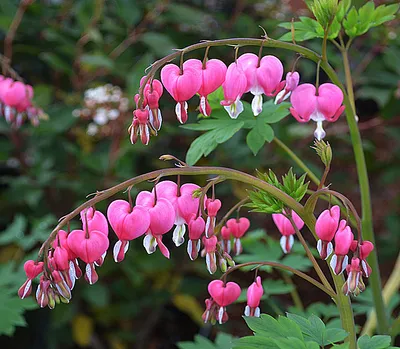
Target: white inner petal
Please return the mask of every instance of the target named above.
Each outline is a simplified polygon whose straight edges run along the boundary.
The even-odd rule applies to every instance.
[[[262,111],[262,109],[263,99],[261,94],[256,94],[258,95],[255,95],[252,101],[252,105],[251,103],[253,113],[254,115],[255,116],[259,115]]]

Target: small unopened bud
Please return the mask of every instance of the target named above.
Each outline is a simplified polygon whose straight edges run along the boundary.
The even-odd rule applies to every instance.
[[[163,161],[169,161],[177,159],[173,156],[168,154],[166,154],[159,157],[159,159]]]
[[[223,258],[220,258],[219,261],[219,265],[220,269],[224,274],[227,270],[227,260]]]
[[[338,10],[338,0],[313,0],[309,6],[314,15],[317,20],[322,26],[322,27],[327,28],[332,22]]]
[[[228,265],[231,267],[235,266],[235,262],[234,261],[230,255],[228,253],[224,252],[223,254],[223,258],[227,261]]]
[[[315,146],[313,147],[316,151],[321,160],[326,167],[330,166],[330,164],[332,160],[332,151],[331,147],[329,143],[322,140],[318,141],[317,139],[314,144]]]

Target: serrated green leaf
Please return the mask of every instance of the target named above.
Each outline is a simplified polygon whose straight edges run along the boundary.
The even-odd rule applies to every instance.
[[[354,5],[348,13],[346,17],[343,21],[343,26],[345,30],[346,34],[352,37],[356,36],[357,31],[358,13]]]
[[[26,326],[26,323],[23,314],[26,309],[30,309],[37,308],[37,306],[32,299],[26,299],[22,300],[16,295],[15,290],[9,290],[5,291],[4,288],[0,294],[0,310],[1,314],[0,321],[0,335],[12,336],[15,331],[16,326]]]
[[[264,336],[258,335],[256,336],[248,336],[240,338],[239,340],[235,342],[233,348],[236,349],[279,349],[279,347],[275,344],[273,339]]]
[[[228,124],[225,127],[213,129],[206,133],[200,136],[193,141],[186,155],[186,162],[190,165],[194,165],[203,155],[208,156],[217,146],[217,145],[225,142],[228,140],[243,127],[244,123],[241,121],[236,121]]]
[[[367,336],[369,335],[365,335],[361,337],[360,337],[357,342],[359,349],[385,349],[389,347],[391,343],[391,339],[390,336],[382,335],[378,335],[371,337]]]
[[[215,133],[212,133],[216,130],[213,130],[202,135],[197,138],[192,142],[186,155],[186,162],[190,165],[194,165],[205,153],[205,152],[209,153],[216,148],[218,144],[215,138]]]
[[[342,21],[347,13],[351,5],[351,0],[343,0],[339,2],[338,9],[336,16],[336,18],[340,24]]]

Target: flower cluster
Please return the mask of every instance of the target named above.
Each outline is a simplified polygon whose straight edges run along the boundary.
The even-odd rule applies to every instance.
[[[137,108],[133,113],[134,117],[129,130],[131,142],[136,143],[139,137],[142,143],[148,145],[151,134],[157,135],[162,123],[162,118],[159,106],[159,100],[163,92],[163,85],[176,102],[175,112],[179,123],[185,123],[188,118],[188,101],[197,94],[200,98],[199,111],[206,116],[210,116],[212,111],[207,96],[222,86],[225,98],[220,103],[226,110],[231,118],[236,119],[243,110],[241,99],[244,94],[249,92],[254,96],[251,104],[254,117],[262,113],[263,95],[275,98],[275,103],[280,103],[290,96],[292,105],[289,112],[300,122],[316,121],[317,125],[315,136],[319,141],[326,135],[322,127],[322,121],[335,122],[344,111],[343,100],[343,94],[340,88],[333,84],[327,83],[317,86],[306,84],[299,85],[300,77],[299,73],[295,71],[289,71],[283,81],[284,68],[281,62],[277,57],[270,55],[260,57],[251,53],[245,53],[228,66],[219,59],[206,59],[202,62],[197,59],[190,59],[184,62],[179,66],[171,63],[163,67],[161,71],[161,82],[151,76],[142,78],[140,83],[142,95],[136,94],[135,99]]]
[[[366,260],[368,256],[375,247],[370,241],[354,240],[354,236],[351,229],[347,224],[347,220],[340,220],[340,207],[336,205],[328,209],[323,211],[317,219],[315,229],[318,237],[317,248],[322,259],[326,260],[332,253],[334,253],[330,261],[330,265],[334,273],[339,276],[345,269],[348,276],[343,290],[346,295],[350,294],[357,295],[365,289],[365,286],[362,277],[368,278],[372,271]],[[353,256],[350,261],[348,255],[351,250],[353,252]],[[334,239],[335,246],[331,243]]]
[[[25,119],[28,119],[36,127],[39,123],[39,118],[43,115],[43,111],[33,105],[32,100],[34,93],[32,86],[23,83],[19,81],[15,81],[11,78],[7,78],[0,74],[0,113],[5,119],[9,123],[18,128],[22,125]]]
[[[83,275],[89,284],[94,284],[99,279],[95,268],[102,265],[109,246],[108,224],[110,224],[118,239],[113,248],[113,255],[115,262],[123,261],[131,240],[144,236],[143,245],[149,255],[158,249],[166,258],[170,258],[170,252],[163,240],[163,236],[173,228],[172,240],[177,247],[184,243],[184,236],[187,228],[189,239],[186,249],[191,260],[197,259],[202,245],[201,255],[205,257],[207,269],[211,274],[215,273],[219,265],[223,272],[235,264],[227,249],[232,236],[235,255],[239,254],[241,250],[240,239],[249,228],[250,223],[247,218],[229,219],[225,228],[229,230],[229,234],[218,235],[217,215],[221,207],[221,200],[213,198],[207,198],[198,185],[190,183],[179,185],[175,182],[166,180],[158,182],[151,191],[140,191],[135,201],[115,200],[107,208],[107,217],[93,207],[85,208],[80,214],[83,228],[68,232],[59,230],[42,262],[27,261],[25,265],[27,279],[19,291],[19,297],[24,298],[32,292],[32,280],[41,275],[36,297],[38,304],[42,307],[48,306],[53,309],[57,302],[68,302],[71,298],[71,292],[75,284],[75,280]],[[86,263],[83,274],[80,268],[79,259]]]
[[[202,316],[205,323],[210,322],[214,323],[217,321],[221,324],[228,320],[228,315],[226,309],[227,306],[235,302],[239,297],[241,293],[241,288],[236,282],[225,282],[221,280],[212,280],[208,286],[208,291],[211,297],[205,300],[206,309]],[[251,316],[260,317],[260,310],[259,305],[264,292],[261,282],[261,278],[258,276],[252,284],[247,288],[247,304],[244,313],[245,316]]]
[[[128,111],[129,107],[129,102],[128,98],[124,97],[123,93],[120,87],[107,84],[86,90],[84,94],[84,107],[81,109],[76,109],[73,111],[73,115],[82,119],[90,121],[87,128],[87,134],[91,136],[99,135],[106,136],[112,135],[113,131],[112,124]],[[117,128],[122,127],[118,123]]]

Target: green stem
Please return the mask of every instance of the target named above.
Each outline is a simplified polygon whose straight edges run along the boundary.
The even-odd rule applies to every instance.
[[[317,63],[321,60],[321,56],[317,53],[309,49],[299,45],[280,41],[269,38],[256,39],[252,38],[233,38],[229,39],[206,41],[191,45],[181,50],[179,50],[155,62],[143,82],[139,90],[140,97],[138,103],[141,107],[143,103],[143,95],[144,87],[146,84],[164,64],[168,63],[178,57],[183,53],[187,53],[192,51],[209,47],[222,46],[259,46],[263,45],[265,47],[280,48],[296,52],[309,59]],[[321,67],[325,70],[329,70],[336,75],[336,73],[326,60],[321,63]]]
[[[286,215],[296,233],[296,235],[301,243],[307,255],[307,256],[312,263],[315,270],[320,279],[326,288],[327,288],[333,292],[334,292],[332,288],[332,287],[319,266],[316,260],[308,246],[307,243],[299,230],[296,225],[291,215]]]
[[[370,190],[368,175],[361,136],[357,124],[355,110],[355,104],[353,86],[349,61],[348,56],[347,49],[343,49],[342,53],[347,86],[348,98],[345,98],[347,123],[349,127],[355,158],[361,195],[362,213],[362,223],[363,239],[371,241],[375,246],[375,238],[373,230],[372,213]],[[374,249],[368,257],[368,261],[373,271],[369,279],[369,284],[372,289],[374,304],[377,317],[377,324],[378,332],[382,334],[387,334],[389,327],[388,320],[382,294],[382,289],[380,273],[376,249]]]
[[[254,176],[232,169],[220,167],[182,167],[178,168],[170,168],[153,171],[130,179],[104,191],[97,192],[95,196],[78,207],[70,213],[63,217],[58,224],[53,230],[48,238],[43,244],[39,251],[39,258],[46,258],[46,253],[44,254],[45,249],[49,248],[50,244],[55,238],[59,230],[63,228],[68,222],[78,215],[86,208],[91,207],[100,202],[109,198],[117,193],[142,182],[156,179],[164,176],[187,175],[213,175],[220,176],[224,179],[230,179],[245,183],[267,192],[284,203],[286,207],[288,207],[296,212],[303,220],[307,224],[311,225],[315,220],[314,216],[306,214],[303,206],[287,194],[277,188]]]
[[[333,299],[335,300],[337,296],[334,291],[324,286],[324,285],[308,275],[298,270],[283,264],[276,262],[261,261],[259,262],[248,262],[241,264],[236,265],[230,268],[221,276],[220,280],[225,280],[227,276],[234,271],[241,268],[249,266],[269,266],[291,272],[296,275],[300,277],[317,287],[329,295]]]
[[[336,298],[336,304],[340,313],[341,320],[343,329],[348,332],[348,336],[346,340],[349,344],[349,349],[357,349],[357,341],[355,325],[354,320],[354,316],[351,303],[350,297],[345,295],[342,291],[343,286],[345,281],[343,275],[335,275],[332,273],[333,280],[335,285],[337,297]]]

